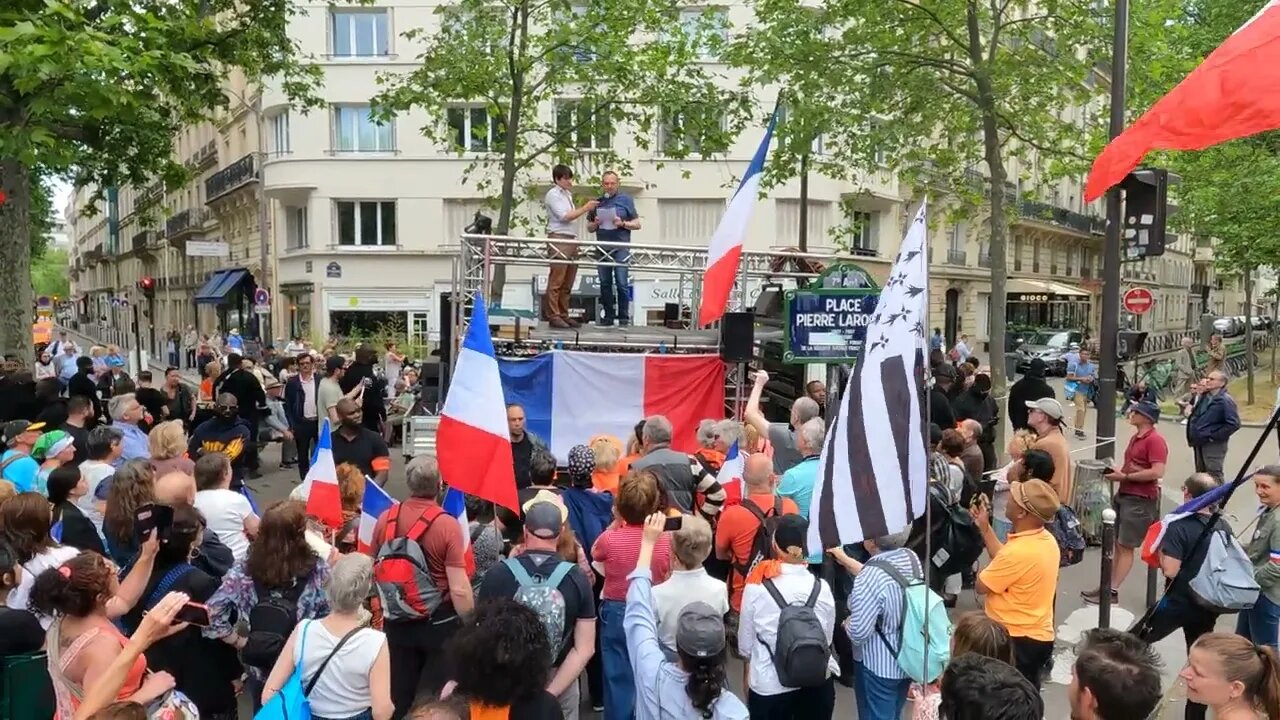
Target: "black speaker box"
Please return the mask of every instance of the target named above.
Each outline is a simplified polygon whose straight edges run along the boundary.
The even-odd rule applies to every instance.
[[[728,312],[722,317],[720,331],[719,352],[721,359],[730,362],[750,362],[753,356],[755,318],[753,312]]]

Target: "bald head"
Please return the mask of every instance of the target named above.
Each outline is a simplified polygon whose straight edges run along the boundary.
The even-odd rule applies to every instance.
[[[966,445],[972,445],[977,443],[983,432],[983,427],[977,420],[971,419],[965,419],[959,423],[959,429],[965,437]]]
[[[772,492],[773,466],[772,460],[763,453],[755,453],[747,456],[744,469],[744,480],[750,492],[760,494]]]
[[[157,503],[168,505],[194,505],[196,490],[195,478],[180,472],[169,472],[155,481],[154,492]]]

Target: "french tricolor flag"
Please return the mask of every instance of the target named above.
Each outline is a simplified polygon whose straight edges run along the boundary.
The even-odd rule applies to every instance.
[[[778,117],[778,109],[775,109],[767,127],[765,135],[756,152],[710,241],[706,269],[703,280],[698,325],[704,327],[720,319],[724,314],[739,266],[746,232],[756,202],[766,158]]]
[[[1176,521],[1193,515],[1209,507],[1225,500],[1233,491],[1238,484],[1248,481],[1252,473],[1237,483],[1226,483],[1210,491],[1179,506],[1149,527],[1141,547],[1141,558],[1152,568],[1159,568],[1159,553],[1160,545],[1169,526]]]
[[[358,533],[357,548],[362,553],[370,553],[373,548],[375,527],[379,518],[397,503],[383,488],[366,476]]]
[[[464,337],[437,430],[437,453],[442,476],[449,487],[520,512],[501,378],[489,329],[485,300],[477,295],[470,324]]]
[[[303,482],[304,494],[307,499],[305,512],[331,528],[340,528],[343,523],[343,517],[341,499],[332,450],[331,430],[328,418],[323,418],[312,463]]]
[[[726,492],[725,506],[740,504],[743,496],[743,477],[745,466],[745,458],[739,448],[739,444],[736,440],[726,452],[725,459],[717,476],[717,480]]]
[[[447,491],[441,506],[444,511],[455,518],[460,528],[461,540],[466,553],[467,572],[470,577],[475,572],[474,557],[470,547],[470,531],[468,515],[466,509],[464,493],[450,487]]]

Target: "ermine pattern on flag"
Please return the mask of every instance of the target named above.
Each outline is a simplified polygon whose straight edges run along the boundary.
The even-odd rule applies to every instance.
[[[738,441],[735,441],[726,452],[724,461],[717,476],[717,480],[726,492],[725,506],[739,504],[743,496],[743,477],[745,466],[745,457],[740,453]]]
[[[901,532],[924,512],[928,478],[927,429],[922,398],[928,276],[926,206],[923,202],[909,227],[867,330],[864,348],[843,394],[820,458],[820,470],[813,497],[809,538],[810,548],[827,548]]]
[[[335,529],[341,527],[343,521],[341,499],[333,455],[330,422],[326,417],[322,422],[313,461],[303,482],[304,494],[306,498],[306,513],[328,526]]]
[[[378,518],[397,503],[384,489],[371,479],[366,476],[358,533],[358,551],[366,553],[371,552],[374,540],[374,533]]]
[[[1151,567],[1159,568],[1159,548],[1165,534],[1172,523],[1195,514],[1221,501],[1233,491],[1235,483],[1226,483],[1198,497],[1190,499],[1150,526],[1145,536],[1141,549],[1141,558]],[[1251,472],[1242,482],[1247,482],[1252,476]]]

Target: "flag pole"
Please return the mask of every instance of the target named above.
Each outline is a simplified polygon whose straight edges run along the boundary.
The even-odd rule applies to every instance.
[[[926,460],[925,524],[925,557],[923,563],[923,580],[926,588],[930,588],[930,576],[932,552],[932,506],[930,488],[933,479],[929,476],[929,470],[932,466],[931,457],[932,450],[927,439],[925,456]],[[931,425],[931,393],[932,369],[929,360],[929,344],[926,339],[922,344],[923,363],[922,382],[925,398],[922,431],[928,433]],[[923,317],[924,338],[929,338],[930,284],[931,278],[926,269],[924,293],[922,295],[924,304]],[[924,624],[924,647],[929,648],[929,626],[928,615],[930,608],[926,600]],[[922,675],[926,685],[931,681],[928,677],[928,654],[924,653]],[[926,243],[926,268],[930,262],[928,256],[928,246]],[[908,214],[908,222],[912,221],[913,214]]]

